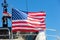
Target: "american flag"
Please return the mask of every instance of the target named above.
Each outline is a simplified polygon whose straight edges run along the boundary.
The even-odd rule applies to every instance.
[[[45,16],[46,16],[45,12],[27,12],[16,9],[13,8],[12,11],[12,31],[15,32],[19,31],[26,32],[36,32],[42,30],[44,30],[46,28],[45,21]]]

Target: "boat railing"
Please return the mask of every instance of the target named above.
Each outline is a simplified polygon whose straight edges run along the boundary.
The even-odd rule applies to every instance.
[[[1,36],[9,36],[9,39],[10,39],[10,31],[9,28],[0,28],[0,30],[7,30],[8,31],[8,34],[2,34],[2,33],[0,34],[0,38]],[[2,31],[1,31],[2,32]],[[3,33],[4,33],[4,32]]]

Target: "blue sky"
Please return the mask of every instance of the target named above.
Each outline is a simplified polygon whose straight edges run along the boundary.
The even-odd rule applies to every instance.
[[[26,4],[26,0],[7,0],[8,5],[9,3],[8,10],[10,14],[11,12],[11,8],[15,8],[25,11],[34,12],[45,11],[46,13],[46,27],[49,28],[53,28],[59,31],[60,29],[60,0],[27,0],[28,2],[27,3],[27,7]],[[0,26],[2,26],[2,22],[1,21],[3,20],[1,19],[3,15],[2,14],[2,6],[0,5]],[[0,0],[0,4],[4,1],[2,0]],[[11,23],[10,25],[11,22],[9,22],[9,26],[11,26]],[[28,6],[28,11],[27,9]]]

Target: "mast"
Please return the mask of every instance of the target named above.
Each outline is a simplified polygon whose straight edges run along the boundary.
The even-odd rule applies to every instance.
[[[7,11],[8,4],[7,4],[6,0],[4,0],[3,4],[2,2],[3,11],[3,15],[2,19],[3,23],[3,27],[8,27],[8,25],[7,14],[8,14]]]

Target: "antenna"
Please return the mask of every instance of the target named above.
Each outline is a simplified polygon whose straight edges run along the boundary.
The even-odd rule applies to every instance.
[[[3,18],[2,16],[3,27],[8,27],[8,25],[7,14],[8,14],[7,11],[8,4],[7,4],[6,0],[4,0],[2,4],[3,10]]]
[[[8,5],[6,1],[7,0],[4,0],[3,4],[2,2],[3,12],[3,13],[8,11],[7,10]]]

